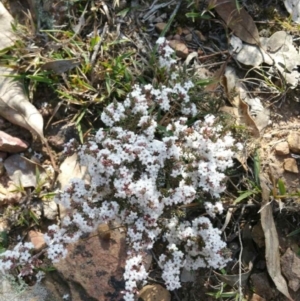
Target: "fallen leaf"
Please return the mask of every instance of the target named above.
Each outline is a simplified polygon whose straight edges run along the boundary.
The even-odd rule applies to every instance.
[[[236,110],[231,111],[236,115],[232,116],[236,118],[236,123],[240,125],[245,124],[248,128],[252,135],[256,138],[260,137],[260,132],[256,125],[255,121],[253,119],[250,114],[249,107],[246,101],[248,98],[246,89],[242,83],[241,83],[237,77],[234,69],[230,67],[226,67],[225,73],[222,83],[226,94],[229,101]],[[222,108],[223,111],[229,111],[228,109]]]
[[[260,46],[253,45],[241,44],[238,37],[232,37],[230,41],[231,47],[230,53],[242,64],[253,66],[258,66],[264,63],[275,66],[277,68],[270,69],[269,72],[274,73],[273,69],[278,70],[287,83],[289,83],[293,88],[297,87],[300,79],[300,73],[297,68],[300,63],[300,55],[293,42],[293,36],[283,31],[277,31],[269,38],[260,38]]]
[[[64,73],[65,72],[76,67],[76,66],[80,65],[80,61],[77,59],[66,59],[62,60],[57,60],[45,63],[41,68],[43,70],[51,70],[58,74]]]
[[[36,164],[21,156],[16,154],[7,158],[4,162],[4,166],[10,179],[14,182],[15,185],[19,187],[21,184],[24,188],[27,187],[36,187],[37,183],[37,176],[36,169],[38,168],[39,173],[40,181],[44,181],[47,176],[45,171],[40,165]]]
[[[275,284],[278,290],[291,301],[293,300],[290,296],[285,278],[281,274],[280,260],[279,247],[279,243],[278,236],[273,217],[272,208],[270,201],[270,191],[267,184],[268,180],[260,173],[260,180],[262,195],[262,203],[260,212],[261,218],[261,223],[263,230],[265,238],[265,242],[266,262],[268,272],[271,278]]]
[[[0,34],[0,50],[12,46],[17,38],[16,34],[13,32],[11,24],[14,22],[13,18],[5,8],[2,3],[1,1],[0,4],[0,29],[1,27]]]
[[[294,41],[290,41],[289,37],[292,37],[289,35],[284,31],[279,31],[277,32],[276,32],[268,39],[266,44],[267,46],[267,50],[272,53],[279,51],[287,42],[290,43]]]
[[[215,91],[220,83],[221,78],[224,76],[224,73],[228,63],[228,61],[227,59],[215,73],[213,76],[212,83],[208,84],[205,88],[204,91],[208,92],[212,92]]]
[[[299,24],[300,22],[300,1],[298,0],[284,0],[284,3],[287,10],[292,16],[292,20],[297,23]]]
[[[269,65],[273,65],[273,60],[269,54],[261,47],[261,48],[255,45],[253,45],[243,44],[241,39],[240,38],[233,35],[230,40],[230,44],[232,49],[232,55],[240,62],[245,65],[256,66],[258,66],[264,62]],[[262,37],[261,39],[260,37],[260,44],[265,46],[267,42],[267,38]]]
[[[0,66],[0,115],[11,122],[20,126],[27,129],[37,135],[44,141],[43,128],[43,119],[41,115],[38,111],[29,101],[27,97],[24,92],[22,84],[18,81],[13,78],[13,76],[17,75],[15,71],[9,68]]]
[[[233,33],[243,41],[250,44],[259,44],[259,33],[257,28],[252,18],[243,7],[237,7],[236,0],[211,0],[209,5],[213,5],[216,11],[219,15],[225,22],[228,27],[233,31]]]

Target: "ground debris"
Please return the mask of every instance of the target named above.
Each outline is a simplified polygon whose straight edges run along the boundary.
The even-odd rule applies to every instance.
[[[281,258],[281,261],[282,271],[285,277],[287,278],[289,287],[295,292],[300,288],[300,259],[289,247],[287,250]]]

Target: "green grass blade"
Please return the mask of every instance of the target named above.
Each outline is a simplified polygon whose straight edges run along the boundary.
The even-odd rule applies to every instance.
[[[257,149],[254,156],[254,173],[255,183],[259,186],[260,186],[260,182],[259,178],[260,172],[260,165],[259,150]]]
[[[280,195],[286,195],[286,188],[284,183],[282,179],[278,179],[278,186]]]
[[[237,198],[235,200],[233,203],[235,205],[237,204],[248,197],[256,193],[256,191],[250,190],[252,191],[247,191],[242,194]]]

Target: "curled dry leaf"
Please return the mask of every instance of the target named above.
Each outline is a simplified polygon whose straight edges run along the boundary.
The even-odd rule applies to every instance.
[[[210,0],[210,6],[214,7],[216,11],[219,15],[225,22],[228,27],[233,31],[233,33],[243,41],[250,44],[259,44],[259,35],[258,30],[252,18],[243,7],[237,7],[237,1],[233,0]]]
[[[277,70],[281,73],[286,82],[290,84],[293,89],[298,86],[300,78],[300,73],[297,68],[297,65],[300,65],[300,55],[293,42],[293,36],[288,34],[284,31],[275,32],[270,38],[260,37],[260,46],[243,44],[241,40],[238,37],[232,36],[230,40],[232,54],[240,63],[256,67],[264,63],[275,66]],[[273,72],[271,68],[269,72]]]
[[[257,138],[260,136],[259,130],[250,114],[249,107],[245,101],[247,98],[247,93],[245,88],[236,76],[234,69],[230,67],[226,67],[224,78],[223,85],[229,101],[232,104],[233,108],[229,107],[224,107],[221,109],[236,118],[237,124],[242,124],[246,125],[254,137]]]
[[[29,101],[27,97],[24,92],[22,84],[18,81],[13,78],[16,74],[14,70],[9,68],[0,66],[0,115],[11,122],[20,126],[27,129],[37,135],[44,141],[43,128],[43,119],[41,115],[38,111]]]
[[[280,260],[279,247],[279,243],[278,236],[273,217],[272,208],[271,204],[269,204],[270,200],[270,194],[268,186],[268,180],[264,175],[260,174],[260,179],[262,194],[262,207],[260,211],[261,219],[261,223],[263,230],[265,238],[265,242],[266,262],[268,272],[271,278],[275,284],[278,290],[284,295],[291,301],[293,300],[289,293],[287,284],[285,279],[281,273]]]

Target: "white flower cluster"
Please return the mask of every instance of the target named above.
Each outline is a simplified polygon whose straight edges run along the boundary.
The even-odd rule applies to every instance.
[[[177,217],[172,217],[166,224],[167,229],[164,234],[164,236],[170,244],[180,246],[185,252],[185,260],[184,267],[189,270],[195,270],[201,267],[206,267],[219,268],[225,265],[228,260],[222,254],[222,250],[227,246],[220,238],[221,233],[218,229],[213,227],[209,219],[205,217],[199,217],[191,221],[184,221],[180,222]]]
[[[126,291],[124,295],[124,300],[127,301],[134,301],[135,299],[133,294],[132,293],[136,291],[137,281],[141,281],[145,279],[148,275],[142,262],[142,255],[138,255],[130,258],[126,261],[125,271],[124,274],[124,278],[126,279],[126,283],[125,287]]]
[[[0,254],[0,272],[4,273],[7,271],[13,270],[17,268],[20,270],[19,277],[28,275],[33,274],[34,262],[33,263],[34,258],[32,256],[30,252],[33,248],[33,244],[29,242],[25,242],[24,244],[20,242],[13,248],[15,249],[11,250],[7,250],[4,252]]]
[[[216,216],[216,214],[222,214],[224,209],[223,204],[220,202],[215,202],[214,204],[210,202],[205,202],[204,205],[205,209],[207,213],[210,217],[215,218]]]
[[[123,103],[115,102],[107,106],[100,117],[108,129],[100,129],[90,141],[77,149],[81,164],[86,165],[89,176],[89,183],[75,178],[56,198],[56,202],[66,208],[66,215],[62,221],[61,227],[54,225],[49,228],[45,238],[48,248],[48,257],[55,262],[66,255],[65,245],[77,241],[83,234],[95,230],[99,224],[115,221],[127,227],[127,239],[129,250],[124,276],[126,283],[125,300],[133,300],[133,294],[137,289],[137,282],[146,279],[147,273],[142,264],[141,251],[152,248],[157,239],[164,238],[167,243],[167,253],[160,256],[159,261],[167,287],[171,290],[180,287],[180,268],[195,269],[202,267],[221,268],[228,260],[221,255],[225,244],[221,239],[219,230],[214,228],[208,218],[200,217],[190,221],[180,221],[175,217],[170,217],[170,211],[178,205],[188,204],[194,201],[199,191],[206,191],[216,198],[224,190],[225,170],[232,165],[234,140],[230,134],[224,134],[221,126],[216,126],[214,116],[210,115],[206,116],[204,121],[198,121],[192,126],[188,126],[186,117],[171,120],[166,127],[167,136],[156,136],[159,126],[156,116],[151,114],[157,108],[162,111],[168,111],[173,104],[180,108],[183,115],[194,116],[198,113],[195,104],[190,101],[189,92],[193,85],[191,81],[175,82],[176,72],[172,70],[167,86],[154,87],[150,84],[143,87],[136,85]],[[170,71],[174,61],[171,57],[172,51],[163,39],[159,41],[160,65]],[[74,141],[66,145],[65,152],[73,151],[77,148],[71,145]],[[213,216],[213,210],[206,205],[209,214]],[[220,213],[223,207],[215,205]]]
[[[178,249],[178,247],[174,244],[169,244],[167,247],[170,253],[169,257],[165,254],[161,254],[159,258],[159,264],[163,271],[162,276],[166,284],[167,289],[169,290],[173,290],[177,289],[181,287],[180,278],[181,267],[182,268],[185,266],[184,253]]]

